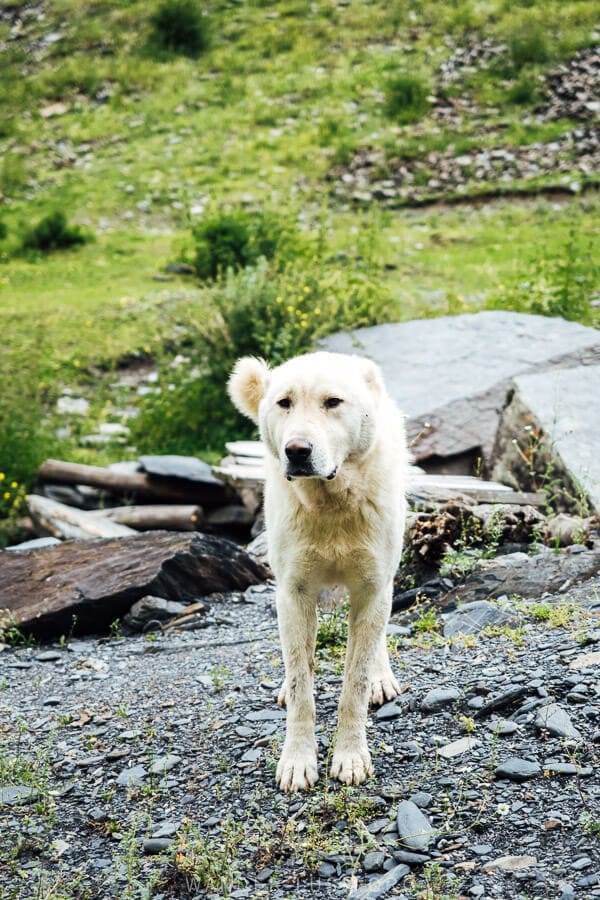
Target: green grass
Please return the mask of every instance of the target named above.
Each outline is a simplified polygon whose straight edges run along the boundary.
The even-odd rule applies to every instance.
[[[349,161],[358,147],[373,146],[390,155],[422,158],[431,150],[461,153],[482,145],[524,145],[561,136],[573,122],[538,122],[532,112],[540,97],[527,84],[592,41],[600,10],[599,0],[531,2],[525,8],[499,0],[484,5],[465,0],[389,6],[384,0],[340,6],[332,0],[309,6],[296,0],[275,3],[215,4],[210,9],[209,39],[187,56],[183,47],[152,50],[154,4],[108,0],[90,6],[57,0],[45,8],[45,20],[24,12],[20,39],[11,41],[11,11],[0,23],[2,93],[0,97],[0,189],[6,237],[0,237],[0,321],[3,331],[0,468],[9,478],[28,483],[39,460],[49,452],[93,462],[123,456],[122,448],[87,449],[79,446],[80,429],[58,444],[53,404],[64,386],[90,395],[93,423],[101,420],[112,398],[109,387],[117,366],[126,359],[154,359],[165,363],[182,348],[186,352],[215,315],[212,290],[187,277],[162,284],[152,278],[169,260],[194,260],[193,228],[217,211],[242,206],[250,217],[261,208],[286,218],[315,252],[301,261],[303,273],[325,284],[360,273],[386,301],[379,318],[407,319],[496,306],[527,308],[529,290],[519,287],[533,278],[543,282],[534,298],[539,310],[595,323],[590,299],[600,288],[600,277],[590,263],[583,287],[564,294],[560,262],[571,255],[587,260],[597,256],[600,205],[593,193],[561,203],[539,200],[466,207],[407,210],[353,209],[333,201],[326,177],[333,165]],[[469,93],[479,109],[448,130],[439,126],[419,86],[435,86],[439,64],[466,40],[484,36],[510,47],[497,68],[469,74],[451,88],[454,94]],[[25,257],[19,249],[27,231],[55,209],[95,238],[93,244]],[[402,72],[418,73],[400,92],[400,105],[412,111],[403,124],[389,115],[390,88]],[[51,31],[63,35],[56,43],[39,43]],[[192,3],[167,3],[193,16]],[[157,434],[154,449],[161,452],[164,437]],[[539,180],[558,182],[555,174]]]

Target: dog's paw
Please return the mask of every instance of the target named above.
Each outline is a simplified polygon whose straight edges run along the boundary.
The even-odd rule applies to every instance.
[[[277,702],[279,706],[284,707],[287,705],[287,680],[284,678],[279,691],[278,695]]]
[[[335,749],[332,760],[330,771],[331,776],[348,785],[358,785],[365,781],[373,772],[373,768],[369,751],[366,745],[351,749]]]
[[[309,789],[318,781],[318,770],[316,745],[312,747],[308,745],[294,745],[287,747],[285,745],[278,763],[276,775],[276,780],[281,790],[286,793]]]
[[[378,673],[371,679],[370,705],[379,706],[388,701],[392,700],[400,694],[400,687],[390,668],[387,672]]]

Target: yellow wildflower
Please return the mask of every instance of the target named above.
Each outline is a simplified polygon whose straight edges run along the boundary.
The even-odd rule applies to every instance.
[[[294,307],[290,305],[288,305],[287,308],[288,313],[293,313],[294,309]]]
[[[310,288],[307,286],[305,286],[304,289],[304,293],[310,293]]]
[[[10,485],[11,489],[12,487],[13,489],[18,487],[18,483],[16,481],[12,481]]]
[[[11,493],[7,491],[6,493],[5,491],[3,496],[5,500],[6,500],[10,499]]]
[[[282,297],[278,296],[277,298],[276,296],[276,303],[281,304],[283,302]]]
[[[1,472],[0,473],[0,481],[3,481],[5,478],[5,473]]]
[[[321,314],[321,311],[319,307],[318,307],[314,309],[314,314],[318,316],[319,315]]]

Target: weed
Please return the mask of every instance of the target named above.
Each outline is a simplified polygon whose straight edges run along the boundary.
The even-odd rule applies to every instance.
[[[203,835],[196,826],[189,825],[183,828],[179,834],[174,856],[174,869],[183,882],[187,891],[196,893],[200,888],[212,893],[219,892],[227,897],[240,879],[240,870],[236,851],[244,836],[242,826],[228,818],[222,825],[220,836],[213,838]]]
[[[438,863],[427,863],[423,868],[421,875],[413,878],[413,888],[415,900],[458,900],[460,894],[460,890],[455,881],[450,879],[447,874]]]
[[[165,55],[179,54],[192,58],[197,58],[207,50],[210,44],[210,25],[202,7],[197,0],[162,0],[150,18],[151,30],[148,40],[148,50],[160,56]]]
[[[65,213],[61,210],[55,210],[44,217],[25,234],[22,240],[22,249],[27,250],[32,250],[46,253],[83,244],[92,240],[91,234],[85,231],[79,226],[69,225]]]
[[[114,640],[118,640],[123,637],[121,620],[117,618],[110,623],[109,630],[109,637]]]
[[[215,692],[221,692],[224,688],[226,683],[226,679],[231,676],[231,672],[227,667],[220,665],[214,665],[210,673]]]
[[[416,122],[425,116],[430,107],[429,97],[431,89],[429,84],[420,76],[409,73],[403,73],[389,80],[385,86],[385,111],[388,117],[400,124],[407,124]]]
[[[438,633],[440,625],[435,609],[432,607],[422,612],[414,621],[413,624],[414,631],[418,634],[427,634]]]
[[[463,731],[468,735],[475,733],[477,726],[476,722],[472,717],[464,715],[459,715],[459,721]]]
[[[13,611],[6,609],[0,609],[0,642],[12,646],[30,646],[34,643],[31,635],[25,635],[15,622]]]
[[[482,630],[481,635],[489,637],[502,637],[513,643],[515,646],[520,647],[524,645],[525,637],[525,630],[523,626],[497,625],[488,625]]]
[[[517,22],[506,36],[512,65],[515,70],[519,71],[525,66],[531,64],[542,64],[548,62],[553,54],[547,28],[544,24],[535,22]]]
[[[565,628],[572,624],[574,618],[577,612],[577,608],[574,604],[568,603],[560,603],[554,604],[543,602],[539,602],[524,607],[524,612],[529,614],[535,621],[542,622],[552,628],[563,627]]]

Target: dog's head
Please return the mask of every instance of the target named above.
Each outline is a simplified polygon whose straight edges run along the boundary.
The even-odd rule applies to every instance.
[[[374,442],[378,407],[385,392],[380,369],[369,360],[360,357],[324,352],[318,352],[297,357],[272,370],[263,360],[247,357],[238,360],[229,381],[229,393],[237,408],[259,425],[261,437],[270,453],[279,461],[282,472],[289,480],[297,478],[315,478],[332,480],[346,461],[358,460],[368,453]]]

